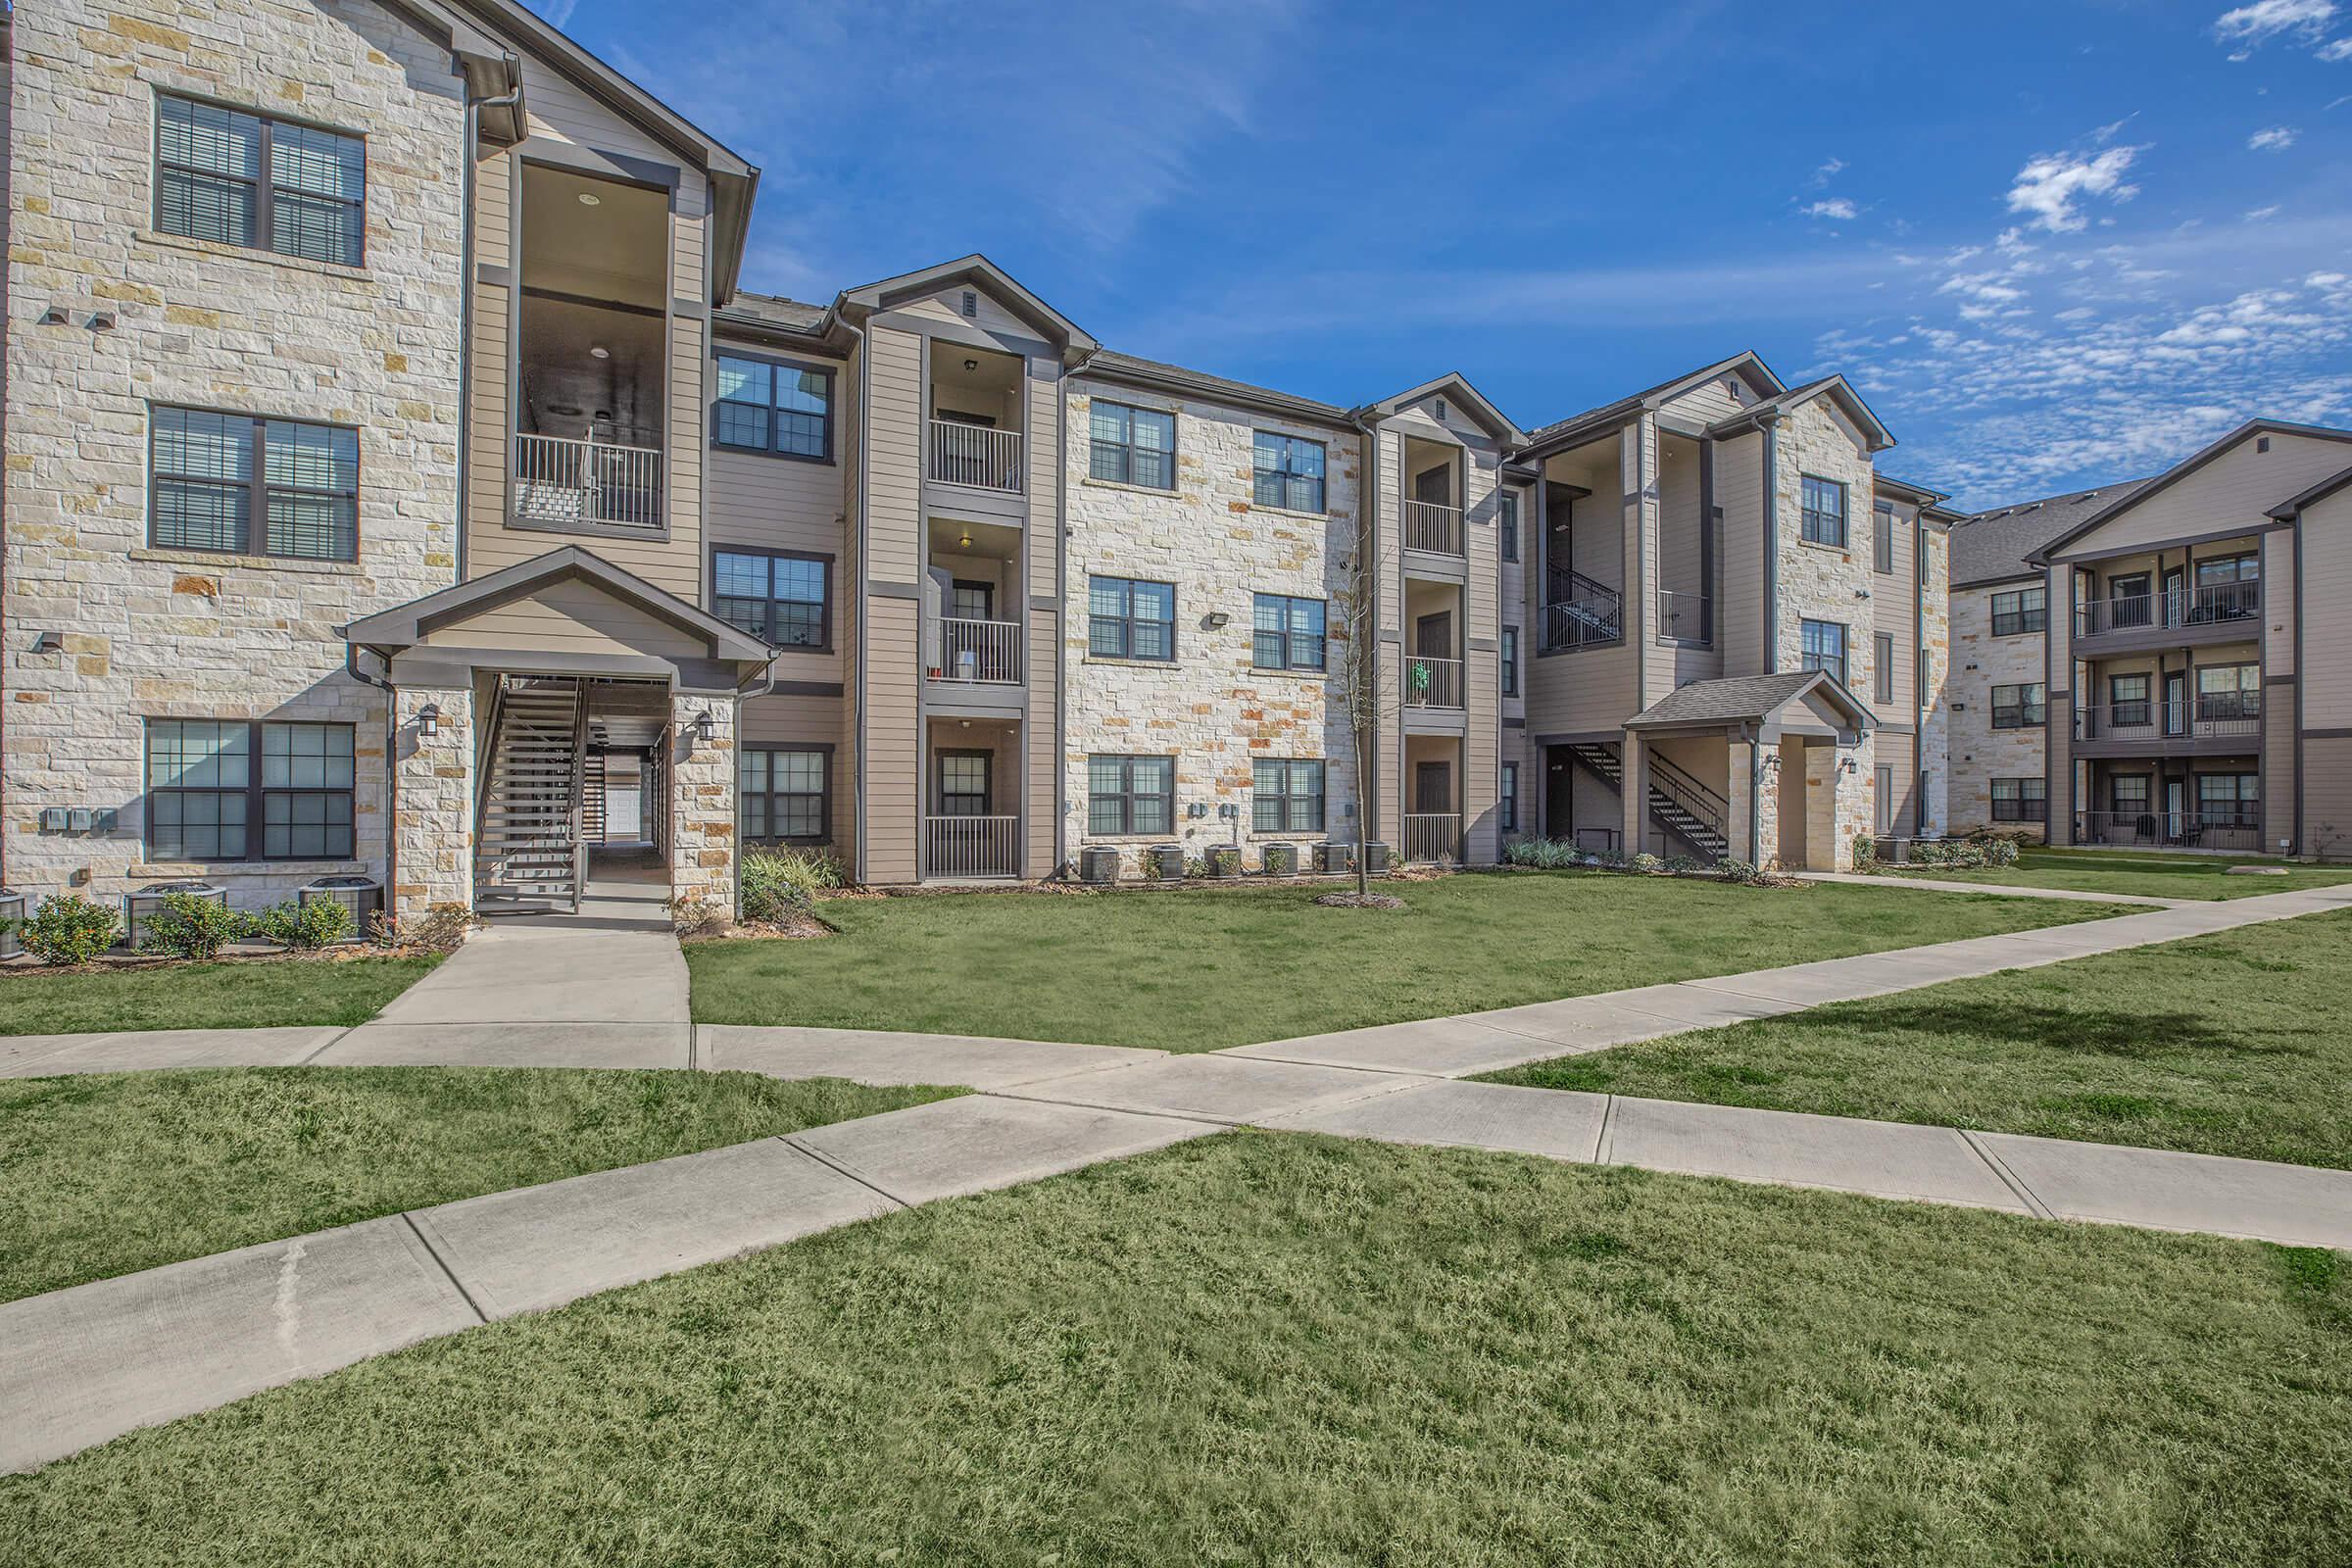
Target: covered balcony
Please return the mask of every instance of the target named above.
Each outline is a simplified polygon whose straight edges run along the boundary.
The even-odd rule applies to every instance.
[[[1018,721],[933,717],[925,727],[923,804],[918,850],[920,877],[925,881],[948,882],[1013,879],[1021,874],[1021,730]]]
[[[2178,552],[2164,551],[2100,564],[2075,572],[2074,636],[2080,652],[2113,652],[2140,648],[2194,646],[2251,638],[2263,614],[2259,541],[2248,539]]]
[[[1405,739],[1405,769],[1401,858],[1406,864],[1461,864],[1465,856],[1464,821],[1461,788],[1461,741],[1450,737],[1408,735]]]
[[[925,442],[929,454],[926,473],[932,483],[1002,496],[1022,496],[1027,489],[1024,430],[1025,367],[1015,356],[979,349],[964,349],[944,340],[934,345]]]
[[[1403,660],[1401,699],[1409,726],[1417,719],[1450,720],[1457,727],[1467,700],[1460,586],[1407,578],[1403,605],[1406,653]]]
[[[1551,653],[1612,647],[1624,643],[1627,618],[1622,588],[1624,564],[1622,509],[1617,505],[1619,443],[1614,434],[1545,460],[1539,526],[1535,532],[1542,593],[1537,633],[1539,652]]]
[[[1459,559],[1465,555],[1459,449],[1446,444],[1421,441],[1407,437],[1402,444],[1405,495],[1400,504],[1400,541],[1405,551]]]
[[[1021,531],[1007,526],[934,517],[928,524],[928,547],[921,615],[922,660],[932,706],[1017,706],[1025,681]]]

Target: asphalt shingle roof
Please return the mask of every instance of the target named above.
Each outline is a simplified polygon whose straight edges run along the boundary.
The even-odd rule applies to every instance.
[[[2088,519],[2097,512],[2151,482],[2141,478],[1997,508],[1971,514],[1953,525],[1951,533],[1951,584],[1958,587],[2023,576],[2034,570],[2027,564],[2027,556]]]
[[[789,328],[804,329],[815,326],[825,316],[826,307],[808,304],[782,297],[761,295],[739,290],[724,309],[725,313],[749,317]]]
[[[1641,723],[1704,723],[1758,720],[1822,677],[1819,671],[1799,670],[1757,675],[1693,681],[1675,690],[1634,717]]]

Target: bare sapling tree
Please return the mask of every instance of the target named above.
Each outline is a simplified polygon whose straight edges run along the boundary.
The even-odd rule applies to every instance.
[[[1374,570],[1359,547],[1349,589],[1336,605],[1335,638],[1342,643],[1339,662],[1342,684],[1339,699],[1349,732],[1348,739],[1353,762],[1357,832],[1353,854],[1358,897],[1369,897],[1369,847],[1372,831],[1369,804],[1375,742],[1379,724],[1379,644]]]

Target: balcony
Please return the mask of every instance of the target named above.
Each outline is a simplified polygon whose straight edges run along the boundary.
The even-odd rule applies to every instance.
[[[2259,691],[2205,693],[2192,702],[2144,700],[2084,707],[2075,714],[2074,739],[2082,756],[2251,752],[2261,735],[2261,708]]]
[[[663,453],[657,449],[603,443],[592,436],[584,439],[516,432],[513,438],[514,479],[514,514],[527,521],[559,525],[582,523],[659,529],[663,523],[662,495]]]
[[[1407,708],[1461,710],[1464,706],[1464,662],[1457,659],[1411,656],[1405,662],[1403,702]]]
[[[2263,848],[2258,809],[2250,807],[2236,811],[2087,811],[2076,813],[2075,843],[2086,845],[2137,846],[2193,850],[2198,849],[2257,853]]]
[[[1011,815],[943,815],[923,817],[923,875],[930,879],[984,879],[1018,877],[1019,817]]]
[[[1403,816],[1403,860],[1409,864],[1459,864],[1462,859],[1462,817],[1460,813],[1416,813]]]
[[[1024,492],[1023,442],[1020,432],[933,417],[929,422],[931,458],[928,476],[935,482],[1013,495]]]
[[[1427,502],[1409,500],[1401,503],[1401,536],[1404,549],[1460,557],[1464,555],[1462,514],[1459,508]]]
[[[2075,638],[2079,641],[2120,648],[2240,640],[2254,636],[2262,612],[2260,581],[2237,581],[2094,599],[2078,606],[2074,617]]]
[[[1551,599],[1544,606],[1541,650],[1550,652],[1612,645],[1623,641],[1622,596],[1619,591],[1578,572],[1555,569],[1550,574]]]
[[[1709,643],[1712,637],[1711,605],[1708,596],[1694,592],[1660,590],[1657,596],[1657,638],[1663,642],[1703,645]]]
[[[935,679],[953,683],[1018,685],[1023,679],[1021,626],[1016,622],[964,618],[942,618],[938,623],[937,661],[933,666]]]

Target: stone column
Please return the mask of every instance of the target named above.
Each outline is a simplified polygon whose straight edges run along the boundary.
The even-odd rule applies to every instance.
[[[1838,863],[1838,799],[1843,775],[1840,770],[1838,750],[1833,743],[1806,747],[1805,843],[1807,856],[1801,869],[1832,871],[1845,868]]]
[[[1622,748],[1621,792],[1622,819],[1620,847],[1627,858],[1643,852],[1647,835],[1648,754],[1642,732],[1627,730]]]
[[[738,701],[733,692],[701,692],[673,689],[671,701],[669,859],[672,896],[681,900],[703,898],[734,911],[736,895],[737,750]],[[697,727],[707,713],[712,725],[712,739],[701,739]]]
[[[475,711],[471,687],[399,685],[394,695],[395,729],[392,741],[394,882],[386,905],[402,918],[416,918],[438,904],[472,905],[475,787]],[[428,739],[421,734],[420,714],[428,707],[437,710],[436,733]]]
[[[1725,834],[1729,858],[1760,864],[1751,822],[1751,804],[1762,784],[1756,777],[1756,747],[1751,743],[1734,737],[1727,745]]]
[[[1773,846],[1774,864],[1783,869],[1802,869],[1805,865],[1805,847],[1808,749],[1803,738],[1784,736],[1778,745],[1778,767],[1769,769],[1770,789],[1767,799],[1769,828],[1760,835],[1765,843]]]

